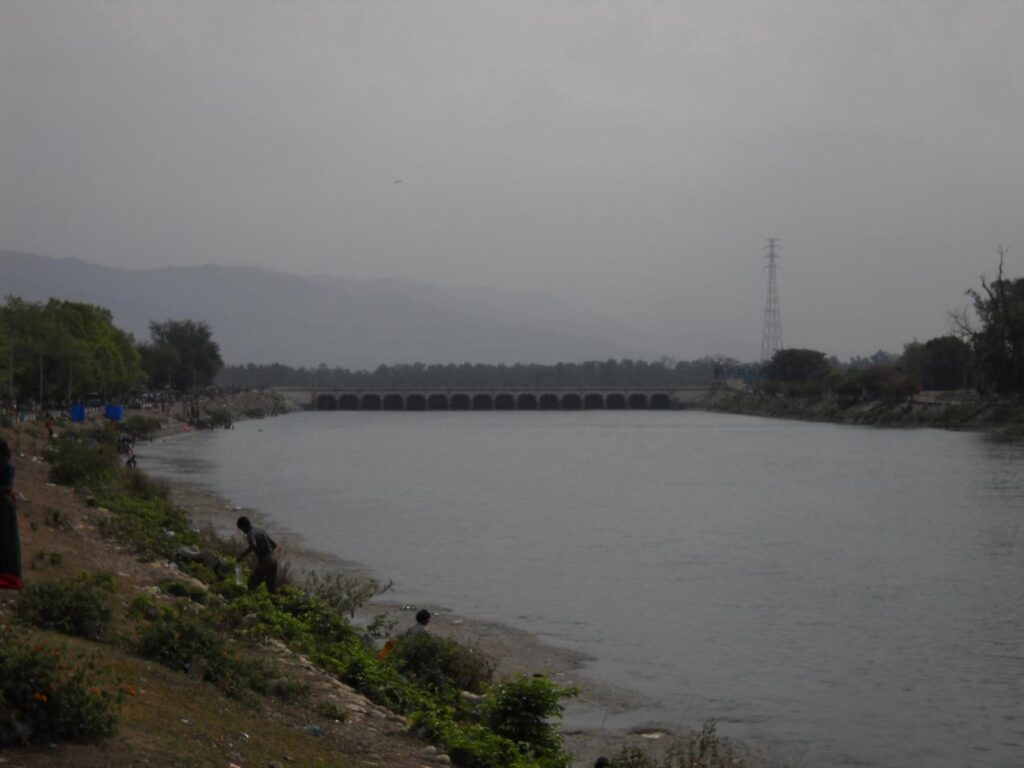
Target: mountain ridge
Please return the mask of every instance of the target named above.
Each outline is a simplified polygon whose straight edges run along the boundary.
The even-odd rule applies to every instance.
[[[363,281],[328,275],[305,277],[266,267],[212,265],[155,267],[140,269],[102,266],[74,257],[53,257],[14,251],[0,251],[0,279],[5,293],[38,302],[53,298],[88,302],[109,308],[117,324],[140,339],[148,338],[149,321],[188,318],[209,322],[227,363],[282,363],[307,366],[321,363],[358,369],[403,362],[553,363],[560,361],[652,356],[637,339],[641,334],[623,331],[597,315],[577,311],[540,292],[489,288],[459,288],[419,284],[392,277]]]

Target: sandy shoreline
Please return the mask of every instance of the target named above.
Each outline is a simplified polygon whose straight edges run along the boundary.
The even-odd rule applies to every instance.
[[[432,611],[431,630],[478,648],[494,662],[499,675],[542,673],[561,684],[576,686],[580,691],[567,708],[564,733],[567,747],[578,765],[591,765],[597,756],[614,754],[625,746],[649,747],[663,737],[670,727],[663,723],[644,720],[640,712],[651,704],[640,693],[601,684],[586,675],[585,666],[589,659],[584,654],[544,643],[531,633],[503,624],[478,620],[461,614],[442,604],[429,603],[413,606],[388,601],[386,593],[370,601],[356,616],[356,623],[368,623],[373,617],[384,614],[396,622],[397,632],[411,624],[416,608],[425,607]],[[370,564],[349,561],[309,547],[299,535],[261,510],[240,506],[229,499],[185,481],[162,477],[146,466],[145,454],[164,440],[185,440],[190,433],[165,432],[139,450],[140,468],[169,484],[174,502],[186,511],[195,526],[202,528],[209,526],[224,535],[239,535],[234,524],[240,514],[266,520],[281,546],[282,558],[294,572],[337,571],[370,576],[376,573]],[[610,728],[605,725],[621,716],[630,724],[624,728]],[[239,551],[244,546],[239,538]]]

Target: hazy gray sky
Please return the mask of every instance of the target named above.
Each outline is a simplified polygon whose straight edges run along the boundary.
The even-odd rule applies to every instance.
[[[753,360],[758,355],[765,284],[760,258],[765,237],[782,238],[781,304],[786,345],[817,347],[844,357],[944,333],[946,311],[965,304],[962,291],[995,270],[997,244],[1010,247],[1009,272],[1024,272],[1024,4],[1008,0],[885,2],[838,0],[539,2],[167,0],[0,0],[0,247],[124,266],[224,263],[362,278],[392,276],[441,284],[538,288],[573,303],[678,331],[678,347],[665,351],[688,358],[715,351]]]

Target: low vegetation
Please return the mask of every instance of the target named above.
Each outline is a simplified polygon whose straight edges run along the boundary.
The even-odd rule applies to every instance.
[[[89,742],[112,736],[116,732],[118,708],[123,698],[123,691],[111,672],[99,668],[94,659],[87,656],[68,654],[65,648],[35,641],[23,632],[3,625],[0,629],[0,716],[0,746],[24,743],[50,743],[62,741]]]
[[[719,735],[715,721],[708,721],[699,729],[690,731],[677,737],[665,748],[660,749],[657,753],[632,747],[624,749],[610,761],[610,768],[759,768],[767,764],[780,767],[786,764],[776,760],[766,761],[752,755],[730,740]]]
[[[175,598],[170,604],[147,594],[134,598],[124,620],[136,628],[130,637],[120,634],[136,654],[196,679],[207,680],[243,702],[261,694],[299,701],[309,694],[304,682],[288,678],[262,651],[267,642],[283,643],[379,704],[407,716],[415,731],[439,744],[455,761],[472,768],[502,768],[506,766],[561,768],[569,764],[558,727],[562,700],[574,692],[543,678],[519,678],[495,682],[491,664],[479,652],[443,638],[425,634],[403,639],[389,659],[380,659],[367,633],[350,624],[350,611],[387,585],[331,575],[314,576],[303,589],[287,585],[272,596],[263,590],[251,593],[236,583],[227,547],[210,532],[196,531],[160,484],[151,482],[141,473],[120,468],[103,430],[81,430],[51,443],[51,477],[72,484],[97,508],[100,531],[131,548],[143,559],[172,558],[181,547],[201,548],[212,557],[203,563],[183,563],[182,568],[194,578],[166,579],[159,586],[160,593]],[[23,594],[23,618],[43,626],[96,639],[109,631],[110,613],[106,601],[115,585],[109,577],[84,575],[37,585]],[[110,725],[95,731],[97,737],[112,732],[117,707],[110,706]],[[468,701],[462,691],[483,694],[485,705]]]
[[[40,627],[91,639],[102,639],[107,633],[112,617],[111,599],[115,584],[114,577],[104,574],[83,574],[77,577],[30,583],[23,590],[18,602],[18,616]]]

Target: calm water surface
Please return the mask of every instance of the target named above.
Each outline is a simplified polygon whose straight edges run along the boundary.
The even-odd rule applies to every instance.
[[[366,564],[399,584],[399,599],[452,608],[469,616],[505,622],[593,656],[589,676],[645,694],[649,706],[607,719],[613,726],[651,720],[690,725],[713,716],[725,733],[772,746],[810,766],[1024,766],[1024,449],[972,434],[864,429],[690,412],[472,413],[322,413],[301,413],[159,443],[142,453],[143,466],[163,475],[188,478],[265,514],[269,527],[286,526],[323,551]],[[604,715],[577,710],[573,722],[599,725]]]

